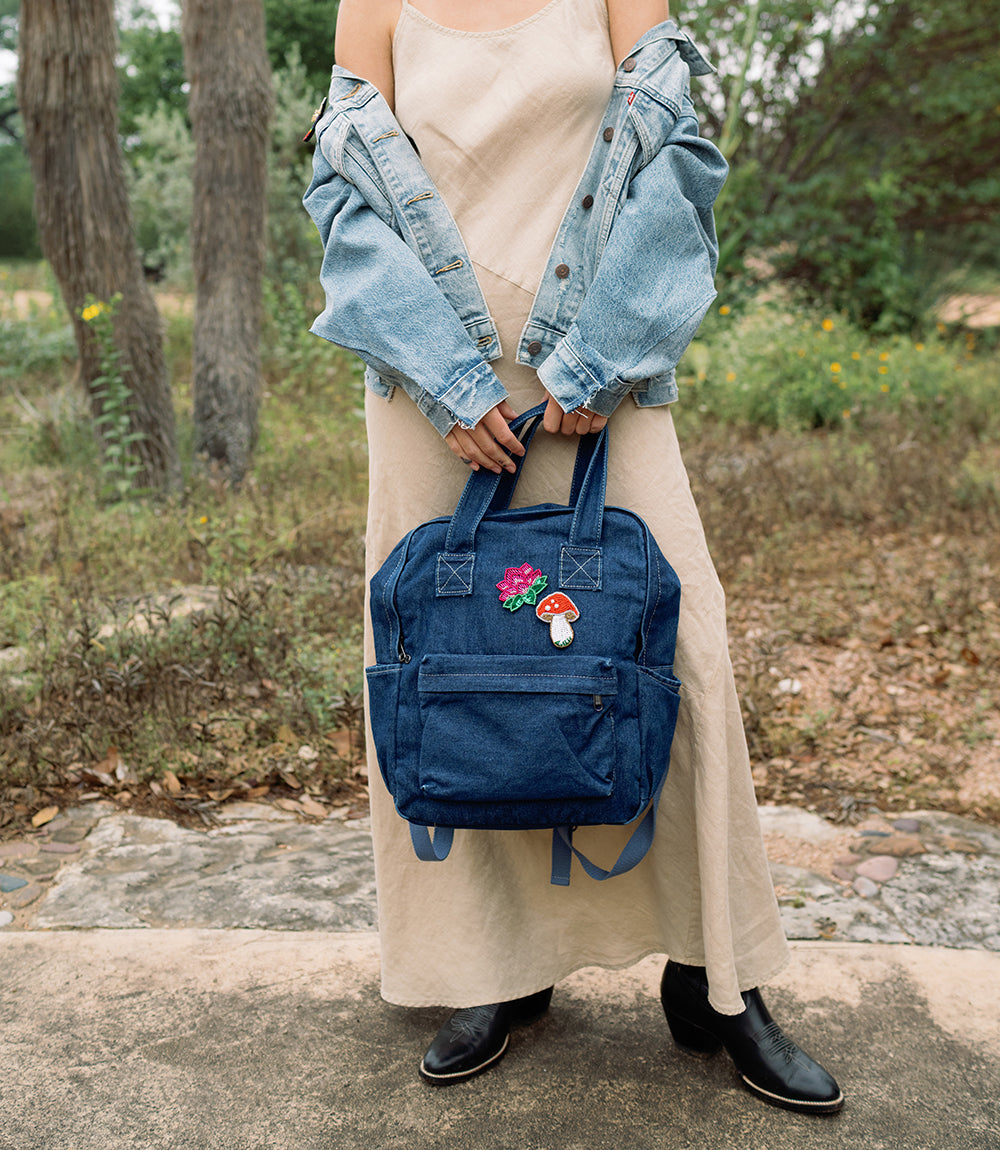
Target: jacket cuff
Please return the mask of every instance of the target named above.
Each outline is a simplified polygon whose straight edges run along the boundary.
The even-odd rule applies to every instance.
[[[488,411],[507,398],[508,393],[491,367],[486,362],[480,362],[434,398],[450,412],[458,424],[466,429],[472,429]]]
[[[631,385],[617,375],[612,364],[605,360],[593,349],[583,344],[574,345],[567,336],[560,340],[552,352],[537,369],[537,375],[549,393],[567,413],[582,405],[601,416],[610,416],[631,389]]]

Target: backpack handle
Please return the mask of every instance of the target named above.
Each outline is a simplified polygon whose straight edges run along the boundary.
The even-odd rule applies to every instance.
[[[472,556],[475,550],[475,534],[486,513],[505,510],[509,505],[521,473],[527,450],[540,424],[546,405],[540,404],[516,417],[509,425],[526,448],[525,455],[515,459],[515,471],[498,474],[482,469],[471,473],[451,519],[445,545],[447,556]],[[569,536],[569,545],[598,548],[601,540],[607,476],[608,431],[606,426],[599,434],[581,436],[577,451],[570,505],[575,508]]]

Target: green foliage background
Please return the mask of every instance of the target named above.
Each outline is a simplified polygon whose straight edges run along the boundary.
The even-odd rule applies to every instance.
[[[757,5],[727,0],[691,0],[683,18],[720,67],[719,75],[700,84],[707,127],[731,160],[733,172],[719,205],[723,273],[733,273],[753,252],[766,256],[766,268],[806,289],[813,301],[824,301],[864,326],[886,331],[905,330],[920,318],[954,272],[996,271],[1000,198],[1000,57],[995,44],[996,13],[982,0],[957,0],[945,6],[933,0],[761,0]]]
[[[978,281],[995,284],[1000,233],[1000,57],[995,47],[995,18],[982,0],[784,0],[693,0],[673,10],[718,66],[718,75],[697,80],[694,91],[707,130],[730,159],[732,173],[717,207],[722,244],[720,274],[729,285],[779,277],[796,286],[807,299],[878,332],[913,331],[943,294]],[[132,175],[137,235],[146,263],[184,283],[189,273],[188,238],[190,149],[180,28],[162,26],[146,3],[136,0],[120,7],[121,132]],[[338,0],[263,0],[278,101],[272,148],[270,275],[276,284],[305,284],[302,268],[312,260],[314,240],[298,201],[308,172],[309,152],[299,139],[326,87],[332,56]],[[0,178],[4,207],[0,228],[0,258],[37,255],[28,169],[21,153],[13,84],[0,87]],[[16,48],[17,0],[0,0],[0,47]]]

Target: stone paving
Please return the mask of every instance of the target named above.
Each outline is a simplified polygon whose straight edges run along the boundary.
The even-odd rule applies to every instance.
[[[106,802],[92,802],[65,811],[40,830],[0,844],[0,929],[29,930],[172,928],[361,931],[376,929],[374,876],[367,818],[349,818],[346,808],[309,823],[265,803],[234,803],[220,809],[220,825],[207,830],[186,829],[169,821],[131,815]],[[917,944],[1000,951],[1000,830],[941,812],[915,812],[901,818],[875,816],[854,827],[844,827],[791,807],[763,807],[760,812],[785,931],[790,939]]]

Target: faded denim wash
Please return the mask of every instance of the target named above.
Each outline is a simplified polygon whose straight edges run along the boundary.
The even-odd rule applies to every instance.
[[[688,77],[713,70],[686,34],[669,20],[644,35],[617,69],[612,95],[581,180],[560,225],[516,353],[517,362],[535,367],[543,384],[567,412],[581,405],[608,416],[629,393],[640,407],[666,404],[678,397],[673,370],[715,296],[713,282],[718,252],[712,208],[728,169],[715,145],[699,137]],[[376,393],[389,398],[395,385],[403,388],[443,436],[456,424],[470,428],[508,394],[488,364],[503,352],[459,229],[377,88],[339,66],[334,68],[326,109],[317,122],[313,180],[303,200],[323,239],[325,252],[320,274],[327,305],[310,330],[357,353],[367,363],[366,384]]]

